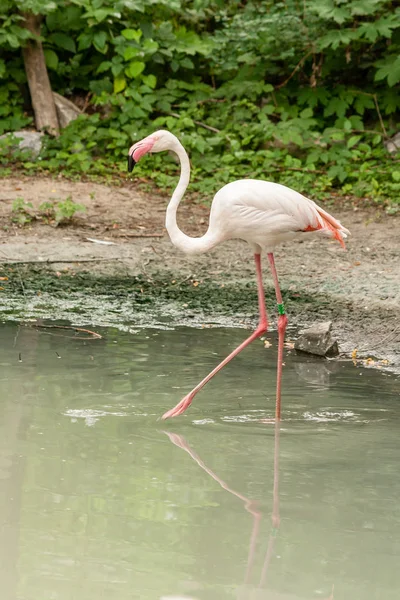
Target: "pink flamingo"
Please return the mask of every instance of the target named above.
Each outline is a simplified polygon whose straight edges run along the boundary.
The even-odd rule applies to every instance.
[[[259,321],[256,330],[218,365],[172,409],[163,415],[164,419],[182,414],[191,404],[195,396],[209,380],[249,344],[267,331],[268,326],[261,267],[261,251],[267,253],[274,283],[278,310],[278,333],[279,337],[275,419],[280,421],[281,413],[281,389],[283,346],[287,323],[287,319],[278,280],[273,253],[277,245],[285,241],[291,240],[298,236],[307,236],[315,232],[326,235],[337,240],[345,248],[343,239],[350,233],[335,218],[321,208],[316,203],[290,188],[268,181],[248,179],[234,181],[222,187],[215,195],[212,203],[207,231],[203,236],[196,238],[188,236],[178,228],[176,217],[177,209],[189,183],[190,175],[190,164],[188,155],[179,140],[171,132],[160,130],[134,144],[130,149],[128,155],[128,167],[129,173],[144,154],[170,150],[179,157],[181,168],[180,179],[166,210],[166,228],[173,244],[186,253],[202,253],[229,239],[241,239],[248,242],[254,254],[258,287]]]

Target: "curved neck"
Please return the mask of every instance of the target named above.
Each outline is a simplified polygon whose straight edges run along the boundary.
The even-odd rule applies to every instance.
[[[177,209],[189,183],[190,177],[190,165],[189,158],[185,150],[178,140],[172,149],[176,153],[180,161],[181,169],[180,179],[168,205],[166,213],[166,228],[173,244],[181,250],[187,253],[199,253],[204,252],[212,248],[219,241],[210,233],[210,225],[207,231],[202,237],[194,238],[188,236],[178,228],[176,217]]]

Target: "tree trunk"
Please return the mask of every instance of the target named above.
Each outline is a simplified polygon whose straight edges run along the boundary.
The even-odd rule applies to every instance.
[[[35,117],[35,121],[37,130],[45,130],[52,135],[59,136],[59,125],[56,110],[46,66],[42,43],[38,40],[30,40],[25,48],[23,48],[23,58]],[[23,26],[36,36],[40,36],[41,23],[42,17],[31,13],[23,13],[24,19]]]

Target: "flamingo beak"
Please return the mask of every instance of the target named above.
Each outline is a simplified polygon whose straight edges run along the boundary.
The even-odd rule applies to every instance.
[[[132,172],[135,165],[140,159],[143,156],[147,153],[151,151],[153,147],[156,140],[153,136],[149,136],[136,143],[129,149],[128,156],[128,172]]]
[[[129,154],[128,157],[128,172],[131,173],[136,164],[136,162],[131,154]]]

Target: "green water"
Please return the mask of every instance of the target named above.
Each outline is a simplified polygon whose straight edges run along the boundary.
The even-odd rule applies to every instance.
[[[274,413],[275,344],[267,350],[260,341],[248,348],[200,393],[185,416],[164,423],[156,419],[173,405],[246,335],[242,329],[208,329],[144,330],[134,335],[103,329],[104,340],[69,340],[70,331],[41,330],[8,324],[1,327],[0,369],[0,587],[3,600],[144,600],[178,597],[199,599],[288,600],[339,598],[343,600],[397,600],[400,596],[400,506],[399,379],[394,375],[354,367],[351,363],[315,360],[286,351],[283,388],[283,420],[278,439],[274,427],[261,421]]]

